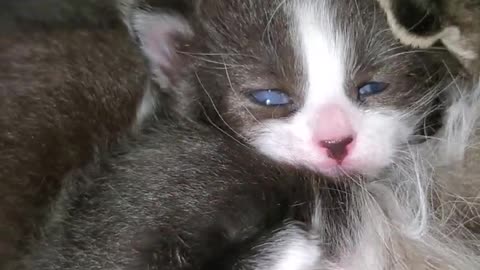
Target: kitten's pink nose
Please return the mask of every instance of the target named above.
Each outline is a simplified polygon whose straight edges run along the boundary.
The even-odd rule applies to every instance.
[[[325,149],[328,157],[340,163],[345,159],[352,147],[354,141],[355,133],[352,126],[350,118],[346,111],[339,105],[334,104],[330,104],[324,106],[318,110],[315,118],[314,143]]]
[[[335,140],[325,140],[320,142],[321,146],[327,149],[327,153],[328,157],[336,160],[336,161],[341,163],[347,155],[348,153],[348,145],[350,145],[353,141],[353,137],[348,137],[343,139]]]

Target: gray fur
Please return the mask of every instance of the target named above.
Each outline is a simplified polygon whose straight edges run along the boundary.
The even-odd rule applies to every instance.
[[[455,217],[438,217],[427,212],[424,221],[418,208],[427,203],[428,211],[435,203],[420,194],[430,191],[428,185],[420,187],[427,175],[423,175],[418,179],[408,178],[409,174],[425,172],[417,162],[410,172],[396,172],[395,177],[382,179],[369,183],[326,178],[295,170],[279,167],[217,131],[191,123],[176,123],[160,120],[132,139],[125,141],[109,155],[101,157],[96,163],[69,176],[38,242],[32,245],[31,254],[16,269],[197,269],[279,269],[274,267],[284,260],[290,247],[299,243],[306,244],[306,251],[314,257],[306,270],[359,269],[390,270],[452,269],[475,270],[480,264],[477,237],[462,238],[467,230],[459,225],[463,222]]]
[[[26,269],[238,269],[246,269],[236,265],[242,258],[247,259],[253,247],[269,238],[276,229],[282,229],[283,224],[296,221],[292,228],[306,233],[311,216],[315,209],[314,203],[317,194],[323,204],[325,224],[331,224],[317,232],[324,237],[325,248],[333,255],[342,250],[335,247],[342,234],[353,235],[354,224],[349,222],[348,205],[353,202],[346,187],[327,184],[322,177],[303,175],[276,167],[250,150],[224,137],[220,132],[216,132],[191,124],[173,124],[166,121],[161,121],[142,135],[116,149],[113,155],[69,177],[44,230],[44,239],[33,247],[31,257],[26,260]]]
[[[83,165],[91,160],[98,149],[102,149],[115,142],[118,136],[130,128],[136,121],[135,116],[137,105],[142,98],[145,77],[142,60],[129,40],[126,32],[122,30],[58,30],[53,31],[11,32],[2,36],[0,43],[0,61],[2,66],[0,74],[0,256],[0,269],[22,251],[28,239],[36,232],[37,223],[44,218],[45,208],[61,187],[61,181],[70,170]]]
[[[277,212],[276,195],[287,196],[287,205],[302,200],[312,203],[315,199],[310,192],[301,193],[291,201],[291,186],[298,187],[298,175],[271,164],[239,145],[219,139],[220,134],[160,122],[157,130],[146,133],[133,142],[123,146],[112,158],[108,158],[79,173],[69,177],[45,230],[45,237],[32,251],[32,256],[26,262],[30,269],[113,269],[134,265],[133,269],[158,268],[169,269],[209,266],[210,260],[225,251],[214,233],[215,244],[212,244],[205,233],[211,224],[221,239],[234,246],[258,231],[264,221],[265,213],[273,213],[275,224],[282,229],[285,216]],[[369,205],[363,202],[348,208],[350,214],[359,219],[355,209],[367,209],[370,215],[363,213],[364,226],[357,227],[355,222],[335,230],[321,222],[313,231],[294,223],[294,231],[301,234],[318,236],[318,228],[321,236],[330,235],[330,242],[344,243],[343,248],[353,247],[357,237],[337,237],[343,233],[357,236],[369,225],[378,225],[381,229],[373,232],[391,229],[385,222],[386,218],[376,205]],[[451,253],[446,252],[450,242],[440,240],[437,247],[428,246],[430,231],[426,230],[426,236],[412,240],[401,235],[397,238],[392,236],[389,247],[401,247],[399,254],[390,254],[393,259],[407,254],[419,262],[416,268],[411,260],[399,260],[413,269],[424,269],[428,263],[425,258],[435,257],[439,262],[444,254],[446,268],[462,264],[455,260]],[[185,77],[165,73],[165,77],[169,77],[168,87],[162,87],[163,93],[172,96],[171,90],[179,90],[171,103],[176,110],[189,113],[201,111],[196,105],[197,100],[209,111],[211,104],[203,92],[193,99],[184,89],[200,90],[191,71],[196,65],[205,66],[201,61],[181,60],[172,62],[186,68]],[[222,43],[215,39],[222,34],[221,24],[212,23],[213,31],[207,31],[209,44],[198,43],[193,46],[207,46],[213,50],[221,45],[234,47],[239,44]],[[218,80],[218,74],[200,74],[210,89],[225,87],[225,78]],[[478,269],[472,253],[458,248],[464,267],[459,269]],[[193,22],[197,23],[196,13],[188,13],[188,9],[175,10],[175,5],[169,5],[169,12],[175,11]],[[214,98],[224,116],[230,111],[219,88],[219,93]],[[324,248],[331,253],[327,260],[334,263],[341,256],[338,245]],[[298,219],[304,224],[311,224],[305,217],[311,216],[311,209],[301,207],[301,213],[308,212]],[[339,217],[328,215],[324,219],[334,224],[338,218],[345,220],[345,212],[339,211]],[[248,42],[240,37],[250,24],[246,21],[241,23],[238,42]],[[372,259],[385,269],[393,269],[382,264],[384,254],[380,253]],[[210,14],[222,19],[228,18],[221,8],[224,3],[210,3],[219,5],[220,14]],[[188,48],[192,44],[174,36],[173,41]],[[248,74],[248,70],[235,75],[238,85]],[[224,258],[242,259],[244,249],[240,249],[240,256],[235,252]],[[383,200],[385,207],[395,205],[393,196]],[[369,198],[371,187],[364,193],[357,193],[355,198]],[[267,228],[267,237],[254,240],[270,242],[271,228]],[[245,66],[243,57],[227,59]],[[227,268],[233,262],[220,260],[220,267]],[[244,1],[243,11],[249,10],[253,2]],[[392,212],[386,221],[396,220],[399,216]],[[239,119],[227,116],[228,123],[233,124]],[[336,205],[346,200],[332,200],[329,204]],[[208,22],[194,24],[201,30]],[[381,248],[384,243],[379,240],[374,247]],[[252,248],[247,244],[247,259]],[[254,18],[265,18],[253,12]],[[402,194],[409,194],[411,190],[407,188]],[[402,59],[411,64],[409,57]],[[109,113],[120,111],[117,107]],[[94,112],[95,117],[103,113]],[[383,194],[381,188],[376,195]],[[321,196],[322,201],[329,196]],[[252,241],[255,248],[258,242]],[[209,112],[210,117],[217,114]],[[239,125],[249,124],[242,121]],[[434,230],[436,224],[430,224]],[[190,244],[185,248],[184,243]]]

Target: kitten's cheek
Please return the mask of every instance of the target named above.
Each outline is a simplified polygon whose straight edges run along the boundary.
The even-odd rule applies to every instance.
[[[385,168],[390,165],[392,154],[391,148],[387,143],[379,141],[375,142],[366,142],[360,140],[357,144],[355,148],[353,148],[351,154],[346,158],[344,162],[344,166],[347,170],[356,172],[367,175],[374,175],[376,174]]]
[[[375,164],[375,162],[371,160],[361,159],[357,160],[351,159],[353,160],[347,160],[345,161],[343,166],[344,166],[345,171],[357,173],[368,176],[375,176],[380,171],[383,166],[384,165]]]

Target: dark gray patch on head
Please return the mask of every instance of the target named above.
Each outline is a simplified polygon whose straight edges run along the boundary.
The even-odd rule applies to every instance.
[[[203,42],[196,44],[192,44],[191,56],[197,59],[198,77],[204,91],[208,92],[222,115],[230,124],[237,127],[254,125],[257,120],[261,120],[288,116],[296,108],[290,107],[265,108],[252,103],[248,97],[251,90],[276,88],[284,90],[298,103],[302,102],[301,94],[297,91],[298,81],[301,77],[297,68],[294,50],[289,33],[291,21],[281,7],[281,1],[204,1],[197,14],[198,24],[194,24],[196,32]],[[210,99],[206,98],[204,107],[211,108]]]

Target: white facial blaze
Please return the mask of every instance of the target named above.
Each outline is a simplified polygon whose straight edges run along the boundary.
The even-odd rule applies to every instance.
[[[306,93],[305,105],[304,110],[316,110],[320,105],[331,103],[347,103],[347,99],[343,88],[345,71],[344,62],[344,54],[342,50],[341,37],[337,35],[335,27],[329,17],[328,11],[321,14],[315,14],[315,8],[307,6],[298,9],[298,31],[301,41],[302,54],[307,82],[305,87]]]

